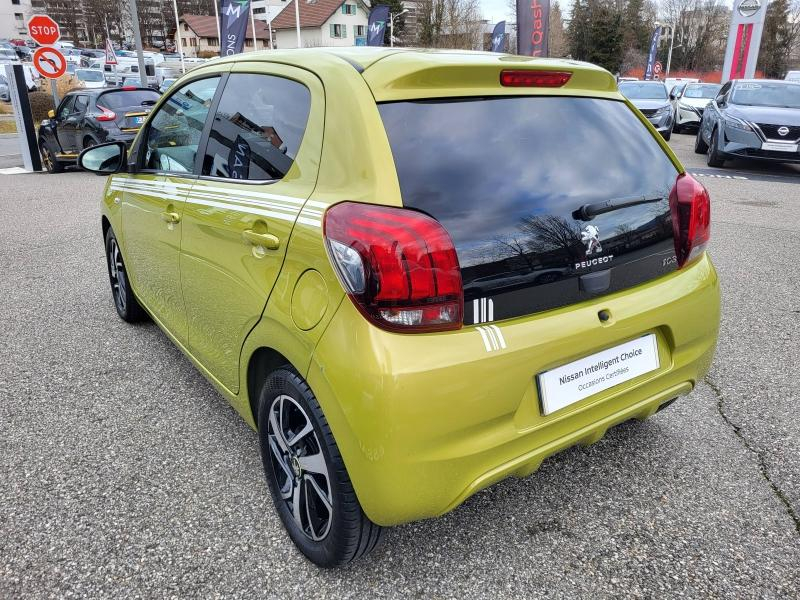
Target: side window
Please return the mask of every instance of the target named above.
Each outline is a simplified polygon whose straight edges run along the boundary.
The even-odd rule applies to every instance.
[[[58,110],[57,115],[59,119],[64,119],[68,117],[71,113],[75,98],[75,96],[69,96],[64,99],[60,105]]]
[[[80,95],[76,97],[72,111],[72,114],[82,114],[85,112],[88,105],[89,98],[85,95]]]
[[[729,82],[722,87],[719,92],[715,100],[719,104],[723,104],[727,101],[728,93],[731,88],[731,83]]]
[[[193,171],[199,143],[209,109],[219,82],[219,76],[195,81],[183,86],[170,96],[153,117],[148,128],[144,152],[143,169],[184,173],[189,173]]]
[[[246,180],[274,180],[283,178],[291,167],[299,149],[305,130],[309,114],[311,97],[308,89],[298,82],[277,76],[248,74],[231,74],[222,95],[212,126],[203,162],[203,175]]]

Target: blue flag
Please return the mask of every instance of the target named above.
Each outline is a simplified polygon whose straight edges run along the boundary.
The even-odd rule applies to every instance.
[[[241,53],[244,47],[250,10],[250,0],[213,0],[220,2],[219,14],[221,39],[220,50],[220,56],[226,56]]]
[[[367,37],[367,46],[384,46],[384,37],[389,17],[390,10],[388,5],[377,5],[372,8],[369,14]]]
[[[497,23],[493,31],[491,41],[491,52],[505,52],[505,28],[506,22],[502,21]]]
[[[661,27],[657,26],[654,31],[651,40],[650,46],[644,77],[645,80],[652,80],[653,78],[658,46],[658,42],[660,38]]]

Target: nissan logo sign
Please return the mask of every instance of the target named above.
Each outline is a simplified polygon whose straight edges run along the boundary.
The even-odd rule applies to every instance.
[[[760,10],[761,6],[760,0],[742,0],[738,6],[738,12],[744,17],[750,17],[756,14]]]
[[[789,131],[789,127],[783,126],[777,129],[777,131],[779,135],[784,136],[788,135]]]

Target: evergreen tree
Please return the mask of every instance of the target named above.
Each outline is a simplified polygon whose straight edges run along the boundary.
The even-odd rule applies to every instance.
[[[765,76],[769,78],[782,78],[786,71],[792,44],[792,37],[790,32],[789,13],[790,8],[788,0],[771,0],[768,5],[760,46],[757,68],[763,71]]]

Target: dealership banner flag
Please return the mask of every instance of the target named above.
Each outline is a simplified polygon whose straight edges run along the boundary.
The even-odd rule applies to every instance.
[[[377,5],[372,8],[369,14],[368,22],[367,43],[368,46],[384,46],[384,35],[390,15],[390,10],[388,5]]]
[[[493,31],[491,41],[491,52],[505,52],[505,28],[506,22],[502,21],[497,23]]]
[[[220,2],[220,10],[219,8],[221,41],[220,56],[226,56],[241,53],[243,50],[245,42],[250,9],[250,0],[215,0]]]
[[[549,26],[550,0],[516,0],[517,14],[517,40],[518,54],[523,55],[545,57],[549,56],[548,40]]]
[[[657,26],[654,31],[651,40],[647,62],[644,75],[644,80],[653,80],[654,70],[657,54],[659,38],[660,40],[661,27]]]

